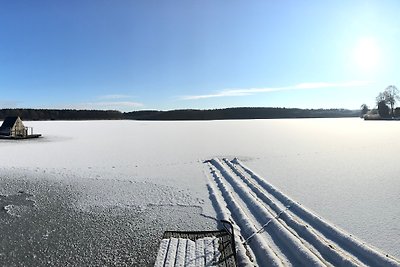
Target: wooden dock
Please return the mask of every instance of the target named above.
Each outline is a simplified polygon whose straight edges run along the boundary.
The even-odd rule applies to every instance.
[[[15,140],[25,139],[29,139],[38,138],[42,136],[41,134],[31,134],[33,135],[19,136],[14,136],[0,135],[0,139]]]
[[[236,252],[234,240],[232,232],[225,229],[218,231],[165,231],[161,242],[155,266],[209,266],[232,267],[236,266]]]

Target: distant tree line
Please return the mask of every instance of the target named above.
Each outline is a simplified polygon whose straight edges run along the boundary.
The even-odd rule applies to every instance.
[[[384,91],[379,93],[376,99],[376,109],[372,109],[370,110],[366,104],[361,104],[361,110],[360,114],[362,118],[367,119],[392,119],[400,117],[400,108],[395,108],[396,102],[400,100],[400,93],[396,86],[392,85],[386,87]]]
[[[125,118],[137,120],[213,120],[236,119],[263,119],[286,118],[325,118],[348,117],[358,117],[358,112],[353,110],[339,109],[307,109],[285,108],[258,108],[242,107],[240,108],[212,109],[213,110],[195,110],[191,109],[183,110],[159,111],[138,111],[125,113]]]
[[[19,116],[23,120],[108,120],[123,119],[123,113],[113,110],[89,110],[57,109],[0,109],[0,119],[2,120],[8,116]]]
[[[112,110],[80,110],[64,109],[60,110],[54,109],[0,109],[0,120],[4,120],[6,116],[19,116],[24,120],[119,120],[123,119],[136,120],[213,120],[236,119],[263,119],[286,118],[326,118],[349,117],[355,117],[359,115],[358,110],[334,109],[307,109],[285,108],[254,108],[245,107],[241,108],[234,108],[203,110],[196,110],[192,109],[164,111],[150,110],[127,112],[123,112]]]

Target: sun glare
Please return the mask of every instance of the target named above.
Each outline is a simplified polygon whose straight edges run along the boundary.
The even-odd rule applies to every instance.
[[[370,38],[363,38],[365,39],[360,39],[357,44],[354,51],[354,56],[355,62],[359,68],[363,71],[375,71],[378,67],[380,63],[381,59],[381,52],[379,47],[377,43],[374,39]]]

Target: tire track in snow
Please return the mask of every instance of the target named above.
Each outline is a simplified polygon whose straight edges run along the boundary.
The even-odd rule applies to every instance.
[[[224,201],[222,196],[213,183],[212,182],[207,185],[210,196],[212,202],[217,215],[218,220],[230,221],[231,223],[235,223],[232,219],[231,213],[221,205]],[[238,249],[237,253],[238,257],[238,263],[242,266],[252,266],[251,262],[254,257],[253,253],[247,249],[247,247],[241,242],[241,236],[237,233],[241,230],[237,226],[233,224],[234,228],[235,240],[235,244]],[[211,179],[207,174],[207,177],[211,180]]]
[[[216,208],[219,219],[229,219],[234,225],[241,241],[238,247],[238,261],[249,264],[251,259],[243,259],[247,254],[239,252],[246,247],[255,258],[252,264],[278,266],[286,265],[323,266],[400,266],[399,261],[384,254],[357,240],[352,236],[333,226],[292,200],[256,174],[237,159],[230,161],[226,159],[216,159],[205,161],[209,167],[211,175],[208,186],[211,200]],[[248,236],[252,237],[247,242],[243,242]]]
[[[297,265],[310,266],[325,266],[324,262],[320,260],[317,256],[305,247],[300,240],[293,235],[289,230],[273,219],[268,230],[271,229],[270,234],[271,238],[274,242],[275,247],[280,249],[274,253],[278,254],[280,259],[283,259],[283,263],[288,264],[292,262]],[[253,216],[245,215],[243,219],[252,222],[257,232],[265,222],[274,218],[275,214],[271,214],[261,203],[260,201],[247,186],[245,186],[239,182],[240,178],[234,176],[234,174],[230,171],[228,166],[218,159],[214,159],[210,162],[222,175],[221,180],[224,180],[232,186],[233,192],[236,198],[243,202],[246,206],[245,210],[249,210]],[[247,232],[246,236],[248,236],[256,231]],[[256,235],[252,238],[259,237],[259,235]],[[264,263],[259,263],[260,265],[264,265]],[[284,251],[288,253],[283,253]]]
[[[234,223],[234,225],[238,225],[241,233],[249,233],[253,232],[257,230],[251,222],[246,218],[248,218],[245,212],[242,208],[237,202],[232,194],[223,182],[220,175],[216,169],[211,166],[212,170],[212,174],[218,188],[223,196],[223,200],[218,200],[220,201],[219,205],[223,205],[221,201],[224,201],[230,212],[231,216],[230,221]],[[276,255],[269,247],[267,243],[262,239],[258,236],[256,236],[255,239],[258,244],[257,248],[252,248],[252,251],[256,258],[260,257],[264,257],[263,262],[267,266],[282,266],[280,259]],[[237,253],[239,257],[238,261],[246,264],[247,265],[252,264],[247,260],[245,255]],[[238,240],[236,236],[234,240]],[[242,246],[244,244],[240,243]]]
[[[280,222],[284,222],[287,226],[289,231],[303,240],[306,246],[315,253],[328,260],[328,262],[336,266],[359,266],[364,265],[351,255],[342,251],[335,250],[333,244],[320,235],[312,229],[294,214],[290,212],[282,212],[277,221]],[[241,171],[240,166],[236,166],[227,160],[224,160],[227,165],[256,193],[256,195],[277,213],[282,211],[284,206],[282,204],[278,205],[277,200],[262,188],[254,181],[253,181]],[[293,204],[286,207],[291,207]]]

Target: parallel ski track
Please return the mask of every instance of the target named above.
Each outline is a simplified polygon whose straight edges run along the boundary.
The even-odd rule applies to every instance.
[[[210,171],[208,188],[210,196],[219,218],[231,221],[234,225],[236,230],[236,246],[238,250],[238,262],[240,266],[249,266],[253,265],[264,266],[400,266],[399,262],[395,259],[387,256],[365,244],[325,221],[288,197],[251,170],[237,159],[232,160],[215,158],[206,162]]]

